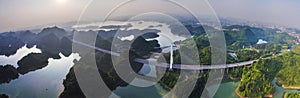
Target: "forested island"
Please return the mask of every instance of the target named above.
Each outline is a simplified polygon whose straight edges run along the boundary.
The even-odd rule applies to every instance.
[[[4,94],[0,94],[0,98],[9,98],[9,96]]]
[[[18,65],[19,67],[17,69],[20,74],[25,74],[31,71],[32,71],[43,68],[44,67],[48,65],[48,61],[49,57],[47,54],[43,53],[31,53],[29,54],[21,59],[21,60],[18,61]]]
[[[226,42],[228,55],[226,63],[228,64],[256,60],[253,64],[242,67],[233,68],[229,68],[225,74],[225,79],[230,79],[234,81],[241,81],[236,89],[236,93],[241,97],[272,97],[276,91],[272,83],[275,79],[278,85],[288,89],[300,89],[300,46],[295,45],[295,38],[286,33],[278,33],[277,30],[268,28],[261,28],[237,25],[223,26]],[[41,69],[47,66],[49,58],[57,59],[61,58],[59,53],[68,56],[72,53],[72,40],[75,31],[69,32],[55,26],[55,27],[46,28],[37,34],[29,31],[0,33],[0,39],[1,49],[0,54],[8,56],[13,55],[20,48],[25,45],[30,48],[37,44],[37,48],[41,49],[42,53],[31,53],[19,60],[17,69],[11,65],[0,66],[0,83],[8,83],[12,80],[17,79],[20,75],[24,75],[30,72]],[[121,36],[127,36],[139,32],[148,32],[138,37],[136,37],[132,40],[123,40],[117,39],[117,45],[112,45],[117,30],[105,31],[101,30],[97,31],[81,31],[75,32],[83,37],[92,35],[97,38],[94,46],[108,50],[119,49],[120,55],[117,60],[117,66],[122,66],[126,59],[123,58],[128,58],[132,68],[136,73],[143,67],[143,64],[134,62],[135,58],[145,59],[150,58],[150,54],[154,52],[161,52],[160,46],[157,40],[148,40],[160,37],[156,33],[161,31],[153,29],[139,30],[135,29],[133,30],[121,30]],[[193,45],[194,40],[199,53],[199,65],[211,65],[211,49],[208,38],[202,25],[192,25],[186,24],[185,26],[192,36],[184,40],[174,42],[180,46],[174,53],[174,64],[181,64],[181,59],[179,53],[180,49],[188,48]],[[113,66],[111,55],[96,50],[95,56],[98,69],[102,77],[107,85],[112,91],[117,89],[117,87],[123,87],[129,85],[118,76]],[[90,67],[89,63],[84,61],[89,60],[88,55],[80,55],[81,59],[75,62],[74,67],[69,70],[68,74],[63,82],[65,90],[58,96],[62,98],[83,98],[85,97],[78,84],[74,71],[75,66],[83,66]],[[189,98],[197,98],[203,94],[198,92],[209,92],[204,88],[209,75],[210,70],[204,70],[198,75],[196,84]],[[181,70],[174,69],[173,71],[167,71],[159,82],[161,86],[167,90],[171,90],[175,85],[179,77]],[[286,92],[284,97],[291,98],[300,95],[297,93]],[[163,58],[169,62],[170,58],[170,53],[166,53],[157,60],[159,61]],[[192,58],[197,58],[196,54],[192,54],[188,55]],[[111,28],[123,27],[121,26],[107,26]],[[215,28],[207,26],[211,30],[216,30]],[[170,26],[176,31],[176,26]],[[212,97],[207,94],[202,96]],[[126,51],[130,52],[127,55]],[[134,77],[129,78],[134,80]],[[179,32],[177,35],[181,35]],[[132,46],[127,46],[129,44]]]
[[[113,66],[119,66],[123,67],[126,62],[127,58],[128,58],[132,68],[136,73],[142,68],[143,64],[134,62],[135,57],[136,58],[149,58],[148,54],[150,54],[150,52],[159,52],[162,50],[159,48],[155,48],[160,46],[157,40],[152,40],[148,41],[144,39],[159,37],[156,33],[151,32],[147,32],[139,37],[137,37],[134,39],[130,41],[120,41],[119,45],[116,45],[112,46],[112,41],[114,36],[116,32],[113,32],[109,31],[110,35],[106,34],[107,32],[103,31],[99,31],[97,38],[96,45],[96,46],[104,49],[111,50],[114,48],[129,45],[128,43],[132,42],[130,49],[126,48],[121,51],[120,55],[115,62],[119,62],[115,65],[113,65],[113,63],[111,55],[100,51],[96,51],[95,55],[97,67],[100,74],[103,79],[106,80],[105,82],[108,87],[111,91],[115,90],[118,87],[124,87],[128,85],[128,83],[121,79],[116,72],[116,71]],[[89,65],[89,62],[84,62],[90,59],[88,55],[81,57],[80,61],[75,62],[75,66],[71,69],[63,83],[65,88],[63,92],[61,93],[59,97],[62,98],[84,98],[85,96],[82,92],[77,81],[74,71],[74,67],[79,66],[86,67],[87,70],[91,65]],[[130,76],[126,78],[130,79],[128,80],[133,80],[135,77]],[[103,95],[103,97],[109,97],[110,94],[106,95]],[[133,30],[135,31],[126,31],[129,32],[135,32],[138,30]],[[125,52],[129,50],[128,54]],[[89,31],[89,33],[93,32],[94,31]],[[87,32],[82,32],[82,34],[86,33]],[[159,31],[155,30],[153,30],[157,32]],[[125,74],[129,74],[131,73],[127,73]]]
[[[19,78],[19,74],[24,75],[30,72],[46,67],[48,64],[48,60],[49,58],[58,59],[60,58],[59,53],[61,53],[66,56],[69,56],[72,52],[72,43],[69,38],[71,38],[72,34],[73,33],[68,33],[63,29],[53,26],[55,27],[51,27],[43,29],[40,33],[36,34],[30,31],[9,32],[5,32],[0,34],[0,55],[10,56],[16,53],[18,49],[19,49],[23,46],[27,46],[25,47],[30,48],[35,45],[40,49],[42,50],[42,53],[31,53],[27,55],[18,61],[16,66],[19,66],[16,68],[11,65],[1,65],[0,68],[0,80],[1,78],[0,84],[3,83],[8,83],[12,80]]]
[[[287,91],[284,95],[284,98],[299,98],[300,97],[300,93],[288,92]]]
[[[12,80],[17,79],[19,76],[19,74],[16,68],[11,65],[4,65],[6,66],[0,65],[0,84],[4,83],[8,83]]]
[[[10,32],[0,33],[0,49],[1,55],[9,56],[15,54],[17,50],[23,46],[32,47],[35,45],[43,52],[41,53],[30,53],[22,58],[17,63],[17,69],[11,65],[0,66],[0,77],[1,79],[0,84],[4,83],[8,83],[12,80],[17,79],[20,75],[24,75],[30,72],[41,69],[47,66],[49,62],[49,58],[56,59],[60,59],[60,53],[68,57],[72,52],[72,39],[76,31],[68,32],[62,29],[55,26],[53,27],[46,28],[37,34],[30,31]],[[155,38],[159,36],[156,33],[160,31],[153,29],[139,30],[135,29],[133,30],[125,31],[121,31],[123,35],[118,36],[127,36],[131,34],[139,34],[135,32],[145,32],[145,34],[135,38],[132,42],[130,48],[122,48],[121,52],[124,51],[129,51],[129,59],[135,72],[137,72],[141,69],[143,64],[133,62],[133,58],[149,58],[149,52],[157,52],[161,51],[160,46],[157,40],[152,40],[148,41],[144,39]],[[111,55],[96,51],[97,64],[99,68],[99,71],[104,79],[110,81],[106,81],[108,87],[112,90],[116,89],[116,87],[129,85],[118,77],[112,65]],[[122,47],[127,45],[131,43],[130,41],[122,41],[119,39],[114,39],[120,42],[117,46],[112,46],[112,43],[114,36],[118,30],[106,31],[99,30],[101,31],[77,31],[82,36],[90,36],[97,33],[96,47],[97,47],[109,50],[113,47]],[[80,98],[85,97],[80,89],[78,84],[73,70],[75,68],[71,68],[70,73],[66,76],[66,80],[63,83],[65,87],[64,92],[59,96],[61,97],[74,98],[75,96]],[[74,61],[76,67],[83,64],[88,67],[88,64],[86,64],[81,61]],[[128,55],[121,53],[123,55],[117,59],[121,61],[126,59]],[[90,58],[85,58],[85,56],[81,55],[83,61]],[[120,62],[119,65],[123,65]]]
[[[248,66],[228,69],[229,73],[227,74],[229,78],[235,81],[241,81],[241,82],[235,92],[241,97],[272,97],[276,91],[272,82],[274,79],[278,80],[278,84],[285,88],[299,89],[299,77],[300,68],[298,60],[298,55],[300,48],[298,46],[291,51],[289,51],[296,43],[294,42],[295,38],[291,36],[286,33],[279,33],[272,29],[264,29],[245,26],[234,25],[232,26],[225,26],[224,31],[226,39],[227,48],[229,53],[234,53],[237,57],[235,58],[230,55],[227,56],[227,62],[228,64],[247,61],[254,60],[258,60],[258,61]],[[191,41],[195,41],[197,46],[199,50],[200,62],[201,65],[209,65],[211,60],[210,57],[210,48],[208,39],[203,32],[198,32],[204,29],[200,27],[195,27],[189,31],[196,35],[189,39],[182,41],[176,42],[176,44],[183,44],[186,46],[180,46],[180,48],[185,48],[191,45]],[[176,82],[179,75],[179,71],[172,71],[174,72],[169,72],[164,76],[166,77],[161,80],[161,84],[165,86],[165,88],[172,88]],[[175,50],[174,54],[174,63],[181,64],[179,50]],[[202,78],[208,74],[204,71],[203,75],[199,75],[198,83],[200,81],[205,84],[206,78]],[[195,89],[202,92],[204,87],[203,85],[198,84]],[[166,58],[169,63],[170,53],[166,53],[162,58]],[[259,44],[258,41],[262,39],[267,40],[268,43]],[[190,97],[197,97],[193,93]]]

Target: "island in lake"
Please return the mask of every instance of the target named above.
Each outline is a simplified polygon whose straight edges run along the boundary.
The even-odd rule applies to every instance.
[[[211,31],[218,30],[212,26],[193,23],[185,23],[183,26],[190,32],[191,36],[172,42],[178,46],[174,49],[164,53],[164,47],[160,39],[162,30],[155,28],[169,27],[169,31],[177,36],[183,35],[184,31],[176,30],[181,26],[163,23],[157,23],[160,25],[150,25],[145,29],[127,29],[135,26],[133,24],[123,25],[110,25],[102,27],[98,30],[78,31],[68,31],[62,28],[55,26],[42,29],[40,32],[36,33],[29,31],[8,32],[0,33],[0,55],[8,57],[17,53],[18,49],[25,46],[29,48],[35,47],[41,50],[41,53],[31,53],[27,54],[16,62],[17,65],[0,65],[0,86],[4,86],[13,83],[19,82],[18,79],[22,79],[32,73],[40,71],[47,68],[52,61],[59,60],[63,58],[69,57],[77,53],[81,58],[72,60],[73,64],[70,64],[70,68],[66,68],[66,73],[63,77],[66,79],[60,80],[59,87],[51,86],[54,88],[46,87],[43,91],[48,92],[55,91],[54,96],[62,98],[85,98],[86,96],[82,90],[78,82],[75,71],[76,67],[84,68],[87,74],[92,65],[89,61],[94,54],[98,71],[107,86],[111,91],[118,92],[123,89],[131,89],[138,90],[138,88],[130,87],[129,83],[121,78],[115,69],[116,66],[121,68],[129,62],[134,72],[127,72],[123,73],[130,81],[134,81],[135,77],[130,74],[135,73],[143,75],[139,72],[150,73],[153,71],[158,75],[161,68],[155,66],[152,70],[150,65],[139,62],[135,59],[141,59],[145,60],[153,58],[153,54],[160,54],[157,58],[157,62],[162,62],[166,59],[166,63],[170,63],[171,51],[174,53],[173,58],[174,64],[186,64],[181,61],[180,49],[189,49],[195,45],[198,49],[198,54],[190,53],[187,58],[199,58],[199,66],[209,65],[213,66],[211,61],[211,48],[208,37],[203,27]],[[214,85],[205,89],[205,85],[209,77],[209,72],[213,71],[210,69],[201,70],[201,73],[195,77],[185,76],[187,78],[194,78],[197,80],[194,88],[187,88],[192,90],[188,98],[197,98],[201,96],[210,97],[221,97],[224,93],[224,89],[230,97],[274,97],[283,96],[287,98],[296,98],[300,93],[296,89],[300,89],[300,71],[299,67],[300,61],[300,47],[294,33],[286,32],[281,32],[277,29],[253,27],[245,25],[228,25],[223,27],[224,34],[226,39],[227,57],[226,64],[242,64],[246,62],[252,62],[239,66],[226,68],[224,72],[225,74],[219,89],[214,96],[210,94],[210,88],[214,88]],[[165,96],[167,92],[172,90],[178,81],[180,74],[184,69],[175,69],[169,70],[167,67],[167,71],[154,87],[161,88],[152,90],[158,96]],[[82,40],[74,40],[76,36],[89,39],[96,38],[93,46],[87,46],[91,44]],[[74,45],[81,46],[95,51],[85,53],[75,50]],[[8,96],[19,96],[11,93],[0,96],[4,98]],[[91,75],[86,79],[93,79],[96,75]],[[110,93],[101,97],[111,97]],[[108,53],[107,51],[116,52],[116,54]],[[58,70],[62,65],[57,65]],[[0,93],[6,90],[0,89]],[[147,69],[149,65],[151,70]],[[35,97],[38,95],[29,95]],[[230,89],[225,89],[229,86]],[[178,97],[176,95],[171,96]]]

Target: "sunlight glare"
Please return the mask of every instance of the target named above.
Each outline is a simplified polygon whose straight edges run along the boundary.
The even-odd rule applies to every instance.
[[[66,3],[67,0],[55,0],[58,2],[56,3],[62,4]]]

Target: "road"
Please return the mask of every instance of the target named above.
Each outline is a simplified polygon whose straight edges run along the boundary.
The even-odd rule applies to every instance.
[[[252,64],[256,61],[259,61],[257,60],[250,60],[252,61],[248,61],[236,63],[231,64],[215,65],[193,65],[177,64],[173,64],[172,68],[174,69],[191,70],[201,70],[218,69],[232,68],[237,67],[244,66]],[[139,63],[148,64],[154,66],[165,68],[169,68],[170,66],[170,64],[166,63],[162,63],[156,61],[158,60],[154,59],[142,59],[136,58],[135,61]],[[73,40],[71,40],[75,43],[91,48],[95,49],[102,52],[110,54],[116,56],[120,56],[120,54],[116,52],[109,51],[104,49],[89,45],[90,44],[85,44],[85,43]],[[276,57],[282,55],[282,53],[278,54],[277,54],[270,57],[262,58],[264,59],[268,59]],[[158,52],[157,54],[159,54]]]
[[[215,65],[193,65],[177,64],[173,64],[173,67],[171,68],[175,69],[190,70],[201,70],[216,69],[220,69],[231,68],[243,66],[249,65],[259,60],[253,60],[251,61],[242,62],[238,63],[231,64]],[[160,63],[153,59],[147,59],[149,60],[141,59],[137,59],[139,58],[135,59],[135,61],[140,63],[147,64],[154,66],[162,67],[165,68],[169,68],[170,66],[170,64],[166,63]]]

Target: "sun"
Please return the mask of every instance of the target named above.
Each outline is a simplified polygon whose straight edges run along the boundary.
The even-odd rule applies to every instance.
[[[67,0],[56,0],[57,3],[62,4],[66,3]]]

